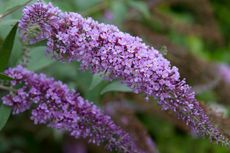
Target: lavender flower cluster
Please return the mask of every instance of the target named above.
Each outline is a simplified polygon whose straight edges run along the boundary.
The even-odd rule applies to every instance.
[[[226,64],[222,64],[218,65],[218,71],[220,76],[223,80],[224,81],[228,84],[230,84],[230,66]]]
[[[34,4],[34,5],[23,10],[23,17],[20,22],[19,27],[19,28],[24,29],[20,31],[21,37],[25,43],[32,44],[45,39],[49,38],[50,34],[51,33],[53,28],[58,28],[58,23],[56,22],[58,19],[58,14],[62,13],[61,12],[58,8],[52,7],[54,6],[50,3],[46,5],[40,2],[38,2]]]
[[[6,74],[14,79],[11,83],[12,87],[21,86],[17,91],[7,95],[2,98],[4,104],[12,107],[13,111],[13,114],[17,114],[23,112],[31,107],[32,103],[37,107],[33,107],[31,118],[35,124],[46,124],[50,127],[66,131],[76,138],[82,137],[83,138],[88,138],[89,142],[97,144],[106,143],[107,150],[116,150],[120,152],[136,153],[140,153],[142,151],[138,151],[131,138],[127,133],[122,130],[113,122],[109,116],[103,114],[95,105],[88,101],[83,99],[76,91],[68,89],[67,85],[64,84],[60,81],[56,81],[52,78],[48,78],[43,74],[37,74],[30,71],[26,69],[21,66],[17,66],[16,68],[11,68],[5,71]]]
[[[116,26],[99,23],[91,18],[83,18],[80,14],[76,13],[56,11],[57,8],[51,6],[51,4],[46,4],[39,2],[29,6],[24,9],[24,13],[19,25],[23,40],[30,39],[27,35],[31,20],[38,20],[32,24],[40,25],[40,31],[49,32],[47,40],[47,52],[57,59],[64,61],[79,61],[83,69],[90,69],[93,73],[104,72],[107,79],[119,79],[125,84],[132,88],[135,93],[145,93],[147,97],[151,96],[156,99],[163,110],[170,110],[176,113],[179,118],[186,122],[192,131],[200,135],[209,135],[211,139],[224,142],[225,138],[221,134],[210,121],[204,110],[195,98],[195,93],[192,91],[190,86],[186,84],[185,80],[181,79],[177,67],[171,66],[170,62],[161,55],[159,51],[143,43],[141,38],[132,36],[130,34],[121,32]],[[49,6],[48,15],[41,15],[37,12],[42,12]],[[50,16],[49,12],[60,12],[57,14]],[[53,21],[49,23],[50,19],[55,19],[55,26],[53,26]],[[44,18],[44,16],[49,16],[49,18]],[[44,28],[48,25],[48,29]]]

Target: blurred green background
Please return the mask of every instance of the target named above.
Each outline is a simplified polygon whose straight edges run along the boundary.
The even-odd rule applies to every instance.
[[[213,63],[230,63],[230,0],[127,0],[50,0],[54,5],[59,7],[64,11],[72,11],[81,13],[84,16],[91,16],[98,21],[116,25],[122,30],[142,37],[148,44],[152,45],[158,49],[170,59],[172,59],[170,51],[177,53],[182,47],[182,54],[191,55],[191,62],[186,63],[193,69],[197,69],[196,65],[192,62],[192,58],[197,58],[206,64]],[[85,152],[94,153],[102,153],[104,150],[93,145],[89,145],[83,140],[74,140],[62,132],[53,130],[43,126],[35,126],[29,119],[29,112],[18,116],[11,116],[5,128],[0,133],[0,153],[60,153],[58,152],[71,153],[85,153],[77,151],[75,143],[80,147],[87,148]],[[103,108],[108,101],[116,99],[116,92],[127,94],[130,90],[118,82],[110,82],[102,81],[99,76],[86,72],[80,72],[78,63],[61,63],[48,59],[44,53],[45,47],[41,46],[29,47],[29,58],[28,68],[33,71],[42,72],[61,80],[66,83],[72,88],[77,88],[84,97],[94,102]],[[209,138],[200,138],[192,135],[181,127],[176,123],[166,119],[161,114],[149,113],[141,112],[135,112],[135,115],[145,127],[161,153],[228,153],[230,150],[223,146],[210,143]],[[20,8],[4,18],[0,19],[0,45],[12,27],[20,18],[22,13]],[[199,100],[208,105],[219,103],[218,97],[212,89],[208,89],[201,92],[197,96]],[[11,67],[17,65],[20,61],[22,56],[23,46],[17,34],[10,63]],[[11,8],[24,4],[27,0],[0,0],[0,15],[2,15]],[[201,77],[194,78],[193,76],[181,69],[182,76],[186,78],[194,87],[200,87],[204,81]],[[229,113],[229,105],[223,105],[227,118]],[[133,99],[126,99],[131,105]],[[214,69],[210,68],[210,70],[217,74]],[[177,60],[172,63],[178,62]]]

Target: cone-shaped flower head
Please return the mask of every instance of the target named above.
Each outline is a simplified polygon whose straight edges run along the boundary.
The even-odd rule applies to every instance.
[[[30,71],[26,69],[21,66],[17,66],[16,68],[11,68],[5,71],[6,74],[14,79],[11,83],[12,87],[21,86],[17,91],[7,95],[2,98],[4,104],[13,107],[13,114],[17,114],[22,112],[30,108],[34,102],[35,107],[33,107],[31,118],[35,124],[46,124],[50,127],[62,130],[69,132],[73,136],[78,138],[80,137],[89,139],[89,143],[90,142],[97,144],[105,143],[108,150],[116,150],[120,152],[136,153],[140,153],[135,146],[131,138],[127,133],[122,130],[113,122],[109,116],[103,114],[97,106],[90,102],[82,98],[76,91],[68,89],[67,85],[64,84],[60,81],[56,81],[52,78],[48,78],[43,74],[37,74]]]
[[[52,54],[57,59],[65,61],[79,61],[84,69],[90,69],[93,73],[104,72],[107,79],[120,79],[125,84],[132,88],[135,93],[144,93],[148,96],[152,96],[156,99],[163,110],[170,110],[176,113],[178,117],[184,121],[190,127],[192,131],[200,135],[208,135],[213,139],[224,142],[225,140],[218,130],[213,126],[205,112],[195,98],[195,93],[192,91],[190,86],[186,84],[185,80],[181,79],[177,68],[171,65],[169,61],[157,50],[152,47],[145,44],[141,38],[132,36],[130,34],[121,32],[116,26],[99,23],[91,18],[84,18],[78,13],[65,13],[59,13],[58,26],[53,27],[52,33],[48,39],[47,48],[48,53]]]

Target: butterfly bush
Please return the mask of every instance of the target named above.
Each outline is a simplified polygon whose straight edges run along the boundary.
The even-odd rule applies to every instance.
[[[73,136],[77,138],[88,138],[90,142],[98,145],[104,143],[106,143],[107,150],[116,150],[122,152],[135,153],[139,153],[139,152],[132,141],[131,137],[127,133],[122,130],[113,122],[109,116],[103,114],[97,106],[81,97],[78,92],[68,89],[67,85],[64,84],[60,81],[56,81],[52,78],[48,78],[45,74],[37,74],[30,71],[26,69],[21,66],[17,66],[16,68],[10,68],[4,72],[6,74],[14,79],[11,83],[12,87],[16,87],[20,86],[20,88],[16,91],[3,97],[2,99],[4,104],[12,107],[13,111],[13,114],[17,114],[23,112],[28,109],[34,104],[36,106],[32,108],[31,118],[35,124],[46,124],[50,127],[57,129],[63,130],[69,132]]]
[[[22,34],[27,33],[29,27],[23,25],[27,25],[32,20],[46,20],[43,24],[47,25],[53,29],[44,29],[42,24],[40,30],[45,32],[50,30],[47,40],[47,52],[57,59],[63,61],[79,61],[83,69],[92,71],[94,73],[104,72],[105,79],[119,79],[125,84],[132,88],[135,93],[145,93],[147,97],[154,97],[163,110],[169,110],[175,112],[180,120],[181,118],[191,129],[191,130],[199,135],[208,135],[212,139],[223,142],[225,142],[225,138],[221,134],[210,121],[204,110],[196,99],[194,93],[184,79],[180,79],[180,76],[178,70],[175,66],[171,66],[170,62],[166,59],[163,56],[159,51],[152,47],[145,44],[141,38],[133,36],[127,33],[122,32],[115,26],[97,22],[91,18],[83,18],[79,13],[65,12],[54,14],[48,18],[44,18],[44,15],[39,15],[36,10],[42,10],[51,5],[38,2],[25,8],[23,16],[20,22],[20,30]],[[56,18],[58,26],[53,26],[53,21],[49,25],[50,18]],[[40,9],[35,9],[38,5]],[[53,7],[49,10],[57,9]]]

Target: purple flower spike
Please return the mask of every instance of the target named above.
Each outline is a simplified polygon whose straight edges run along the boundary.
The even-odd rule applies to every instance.
[[[23,11],[23,16],[20,21],[19,24],[20,31],[21,37],[23,40],[25,42],[29,44],[33,44],[39,41],[49,38],[52,28],[53,27],[57,28],[58,24],[57,25],[58,15],[60,12],[60,10],[52,5],[51,3],[47,4],[41,3],[43,2],[38,1],[38,2],[31,6],[27,6]]]
[[[91,70],[93,73],[104,72],[107,79],[119,79],[131,88],[132,88],[135,93],[144,93],[148,96],[152,96],[156,99],[163,110],[169,110],[175,112],[179,118],[183,120],[191,129],[191,130],[199,135],[208,135],[211,139],[225,143],[226,141],[224,137],[215,127],[210,121],[204,110],[195,98],[195,93],[192,91],[190,86],[186,84],[185,80],[181,79],[177,68],[171,65],[169,61],[157,50],[152,47],[145,44],[141,38],[132,36],[130,34],[121,32],[116,26],[99,23],[91,18],[83,18],[80,14],[74,13],[60,13],[58,22],[59,26],[53,27],[54,28],[48,39],[47,47],[48,53],[52,54],[57,59],[64,61],[80,61],[82,68]]]
[[[60,81],[56,81],[52,78],[48,78],[43,74],[36,74],[26,69],[21,66],[17,66],[16,68],[10,68],[4,72],[15,80],[10,83],[13,87],[19,84],[23,84],[23,86],[15,92],[7,95],[2,98],[4,104],[13,107],[13,114],[17,114],[22,112],[30,108],[33,102],[36,106],[32,111],[31,119],[33,120],[35,124],[46,124],[50,127],[66,131],[76,138],[85,138],[89,139],[89,142],[99,145],[103,143],[106,144],[106,148],[109,150],[114,150],[125,153],[142,153],[136,147],[132,141],[131,137],[127,133],[122,130],[113,122],[109,116],[103,114],[100,109],[98,109],[96,105],[84,99],[75,91],[68,89],[68,87]]]
[[[181,80],[178,71],[177,67],[171,67],[170,62],[166,59],[155,49],[143,43],[141,39],[119,31],[116,27],[110,25],[100,24],[90,18],[86,19],[82,18],[78,13],[64,13],[59,21],[60,25],[57,33],[53,33],[51,37],[48,40],[48,51],[54,55],[58,59],[71,61],[75,60],[79,61],[84,69],[89,69],[94,73],[105,72],[109,79],[119,79],[133,89],[134,93],[144,93],[148,96],[152,96],[156,99],[163,110],[170,110],[176,113],[179,118],[185,121],[188,126],[199,135],[208,135],[218,141],[225,141],[223,137],[217,129],[210,122],[205,112],[201,107],[199,103],[195,98],[195,93],[191,90],[190,86],[186,84],[185,80]],[[64,26],[67,22],[68,26]]]

